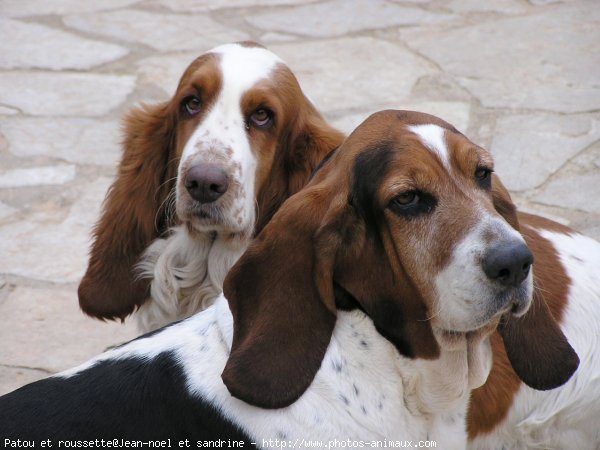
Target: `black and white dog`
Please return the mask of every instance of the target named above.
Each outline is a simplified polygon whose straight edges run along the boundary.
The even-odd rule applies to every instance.
[[[491,367],[489,336],[498,326],[516,372],[529,386],[549,389],[567,381],[578,365],[577,357],[557,326],[546,326],[545,346],[530,346],[531,324],[554,321],[542,304],[535,306],[535,317],[522,323],[534,298],[531,252],[516,227],[515,212],[505,191],[492,185],[488,168],[492,157],[439,119],[423,114],[390,111],[375,114],[356,130],[316,174],[309,186],[288,200],[229,273],[223,293],[214,305],[190,318],[116,348],[72,370],[29,385],[0,398],[0,438],[6,445],[17,440],[77,439],[80,445],[96,439],[170,440],[169,445],[187,439],[195,443],[225,439],[252,446],[331,447],[334,441],[360,443],[437,440],[444,448],[466,448],[465,418],[470,390],[484,383]]]

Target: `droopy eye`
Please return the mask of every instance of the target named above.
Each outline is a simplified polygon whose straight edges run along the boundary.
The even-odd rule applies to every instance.
[[[265,127],[271,124],[273,116],[273,113],[269,110],[265,108],[260,108],[255,111],[250,117],[250,124],[259,127]]]
[[[487,189],[491,188],[491,175],[494,171],[490,169],[485,167],[478,167],[476,170],[474,175],[476,180],[480,187]]]
[[[414,217],[423,214],[429,213],[435,208],[437,201],[432,195],[422,191],[414,190],[399,193],[389,204],[390,209],[397,214],[406,218]]]
[[[394,199],[395,203],[403,207],[408,207],[414,205],[418,203],[420,198],[418,193],[414,191],[409,191],[400,194]]]
[[[182,109],[186,112],[191,116],[193,116],[199,113],[201,109],[202,105],[201,101],[198,97],[194,96],[190,96],[185,98],[182,102]]]

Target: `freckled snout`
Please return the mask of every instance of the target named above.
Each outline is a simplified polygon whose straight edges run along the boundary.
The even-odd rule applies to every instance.
[[[482,262],[484,272],[489,279],[506,287],[519,287],[529,274],[533,260],[533,255],[527,246],[522,242],[504,242],[495,245],[488,250]]]
[[[222,196],[227,190],[229,186],[229,181],[228,176],[225,170],[218,166],[213,164],[198,164],[191,167],[185,176],[185,187],[192,198],[201,203],[212,203]]]

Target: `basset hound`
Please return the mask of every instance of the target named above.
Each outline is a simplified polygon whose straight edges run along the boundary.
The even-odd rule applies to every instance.
[[[489,342],[497,329],[508,360],[521,380],[536,389],[551,389],[569,382],[580,360],[560,330],[541,292],[554,265],[531,232],[524,237],[517,229],[534,229],[541,219],[518,215],[505,189],[493,174],[492,156],[442,120],[425,114],[403,111],[382,111],[371,116],[320,166],[307,186],[285,202],[226,276],[223,293],[212,306],[194,316],[112,350],[79,367],[32,384],[0,398],[0,437],[39,439],[190,439],[196,442],[232,438],[263,449],[276,442],[302,449],[319,441],[324,449],[334,442],[385,443],[436,441],[438,448],[463,449],[467,446],[466,417],[471,390],[484,384],[492,367],[492,353],[498,349]],[[588,289],[589,277],[597,270],[585,254],[600,245],[584,238],[571,241],[572,263],[581,273],[570,285],[590,301],[597,300],[598,289]],[[542,332],[544,345],[536,335]]]
[[[521,381],[510,363],[513,358],[508,347],[503,346],[500,334],[496,333],[491,337],[493,364],[487,383],[473,392],[468,417],[469,448],[484,450],[523,449],[564,449],[597,450],[600,445],[600,243],[557,223],[534,215],[518,213],[519,230],[535,256],[533,268],[534,282],[534,304],[526,315],[519,319],[530,332],[525,336],[515,335],[519,339],[527,339],[533,349],[543,357],[546,349],[557,344],[548,336],[555,333],[538,320],[537,316],[548,309],[581,360],[580,367],[566,384],[556,389],[539,391],[528,386],[527,380]],[[521,363],[530,365],[532,370],[536,370],[537,359],[523,359]],[[558,359],[554,363],[568,365],[569,361]]]
[[[117,177],[109,191],[102,215],[95,229],[88,269],[79,287],[80,307],[89,315],[104,319],[122,319],[138,308],[136,315],[141,330],[148,331],[189,316],[212,302],[221,291],[224,276],[245,249],[254,233],[262,228],[284,200],[304,186],[317,163],[343,140],[343,135],[328,125],[303,93],[291,70],[275,54],[250,41],[216,47],[193,61],[183,74],[173,97],[165,103],[133,109],[125,119],[124,151]]]

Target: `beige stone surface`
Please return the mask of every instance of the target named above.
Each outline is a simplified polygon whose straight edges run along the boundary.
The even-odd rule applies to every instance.
[[[22,117],[8,117],[3,119],[1,129],[9,143],[8,151],[13,155],[23,158],[43,155],[55,159],[59,159],[73,163],[115,167],[120,157],[121,126],[119,120],[100,120],[85,118],[46,117],[42,118]]]
[[[521,209],[545,215],[600,238],[600,10],[594,0],[201,0],[0,0],[0,395],[26,383],[80,363],[107,348],[136,336],[135,324],[102,323],[85,317],[78,309],[76,289],[86,266],[90,234],[120,156],[121,118],[127,110],[141,102],[163,101],[171,96],[183,70],[196,56],[218,44],[244,39],[259,40],[289,63],[309,96],[333,124],[348,133],[374,111],[390,108],[422,110],[442,117],[495,154],[496,167]]]
[[[438,64],[444,70],[456,76],[458,81],[488,108],[518,108],[570,112],[597,110],[600,87],[598,82],[600,55],[600,8],[591,7],[592,2],[569,2],[568,4],[541,9],[532,14],[479,22],[475,24],[448,30],[440,29],[414,29],[403,31],[401,35],[404,42]]]
[[[383,28],[402,25],[429,25],[452,20],[452,16],[448,14],[431,12],[418,8],[401,6],[382,0],[332,0],[321,2],[317,5],[302,5],[282,11],[268,12],[247,17],[247,21],[258,28],[286,32],[291,30],[295,33],[313,37],[334,37],[365,30]]]
[[[415,55],[401,46],[370,37],[353,37],[318,41],[271,45],[270,48],[286,61],[294,71],[305,91],[317,106],[323,110],[328,111],[359,108],[368,111],[374,111],[388,105],[399,105],[406,102],[414,85],[420,77],[437,72],[436,67],[424,59]]]
[[[0,54],[4,56],[0,61],[0,68],[6,69],[25,68],[36,68],[57,70],[66,69],[87,69],[113,61],[127,55],[128,49],[122,46],[86,39],[71,33],[41,25],[0,18]],[[43,46],[40,45],[40,41],[47,43]]]
[[[23,168],[8,170],[0,173],[0,188],[11,188],[31,186],[38,186],[62,184],[73,180],[75,175],[75,166],[71,165],[59,165],[57,166],[38,166],[25,169]]]
[[[497,121],[491,149],[496,159],[495,169],[505,182],[508,188],[514,191],[530,190],[541,185],[553,174],[580,152],[594,142],[600,140],[600,114],[582,114],[562,115],[541,113],[527,115],[517,114],[499,118]]]
[[[69,16],[64,19],[66,25],[82,31],[91,32],[133,43],[141,43],[159,51],[199,49],[207,49],[224,42],[245,40],[249,38],[247,33],[226,27],[222,25],[203,14],[191,15],[182,15],[158,13],[136,10],[120,10],[93,14]]]
[[[48,15],[58,15],[78,13],[88,13],[125,7],[139,2],[141,0],[106,0],[98,1],[64,0],[53,1],[43,0],[3,0],[0,3],[0,15],[5,15],[9,17],[43,16]]]
[[[62,72],[42,72],[11,71],[0,73],[0,103],[16,108],[27,115],[38,116],[102,116],[121,105],[135,87],[135,77],[124,75]]]
[[[83,363],[92,355],[106,350],[108,340],[116,344],[127,341],[135,337],[135,327],[116,323],[104,323],[84,316],[79,309],[75,292],[67,288],[36,288],[19,286],[10,292],[7,299],[0,304],[0,315],[3,319],[3,326],[0,330],[0,341],[5,343],[11,338],[11,346],[3,345],[0,351],[0,357],[3,367],[14,368],[33,368],[49,373],[57,372]],[[19,341],[12,341],[12,336],[22,336]],[[28,316],[30,320],[24,321],[20,318]],[[62,323],[59,328],[55,323]]]

